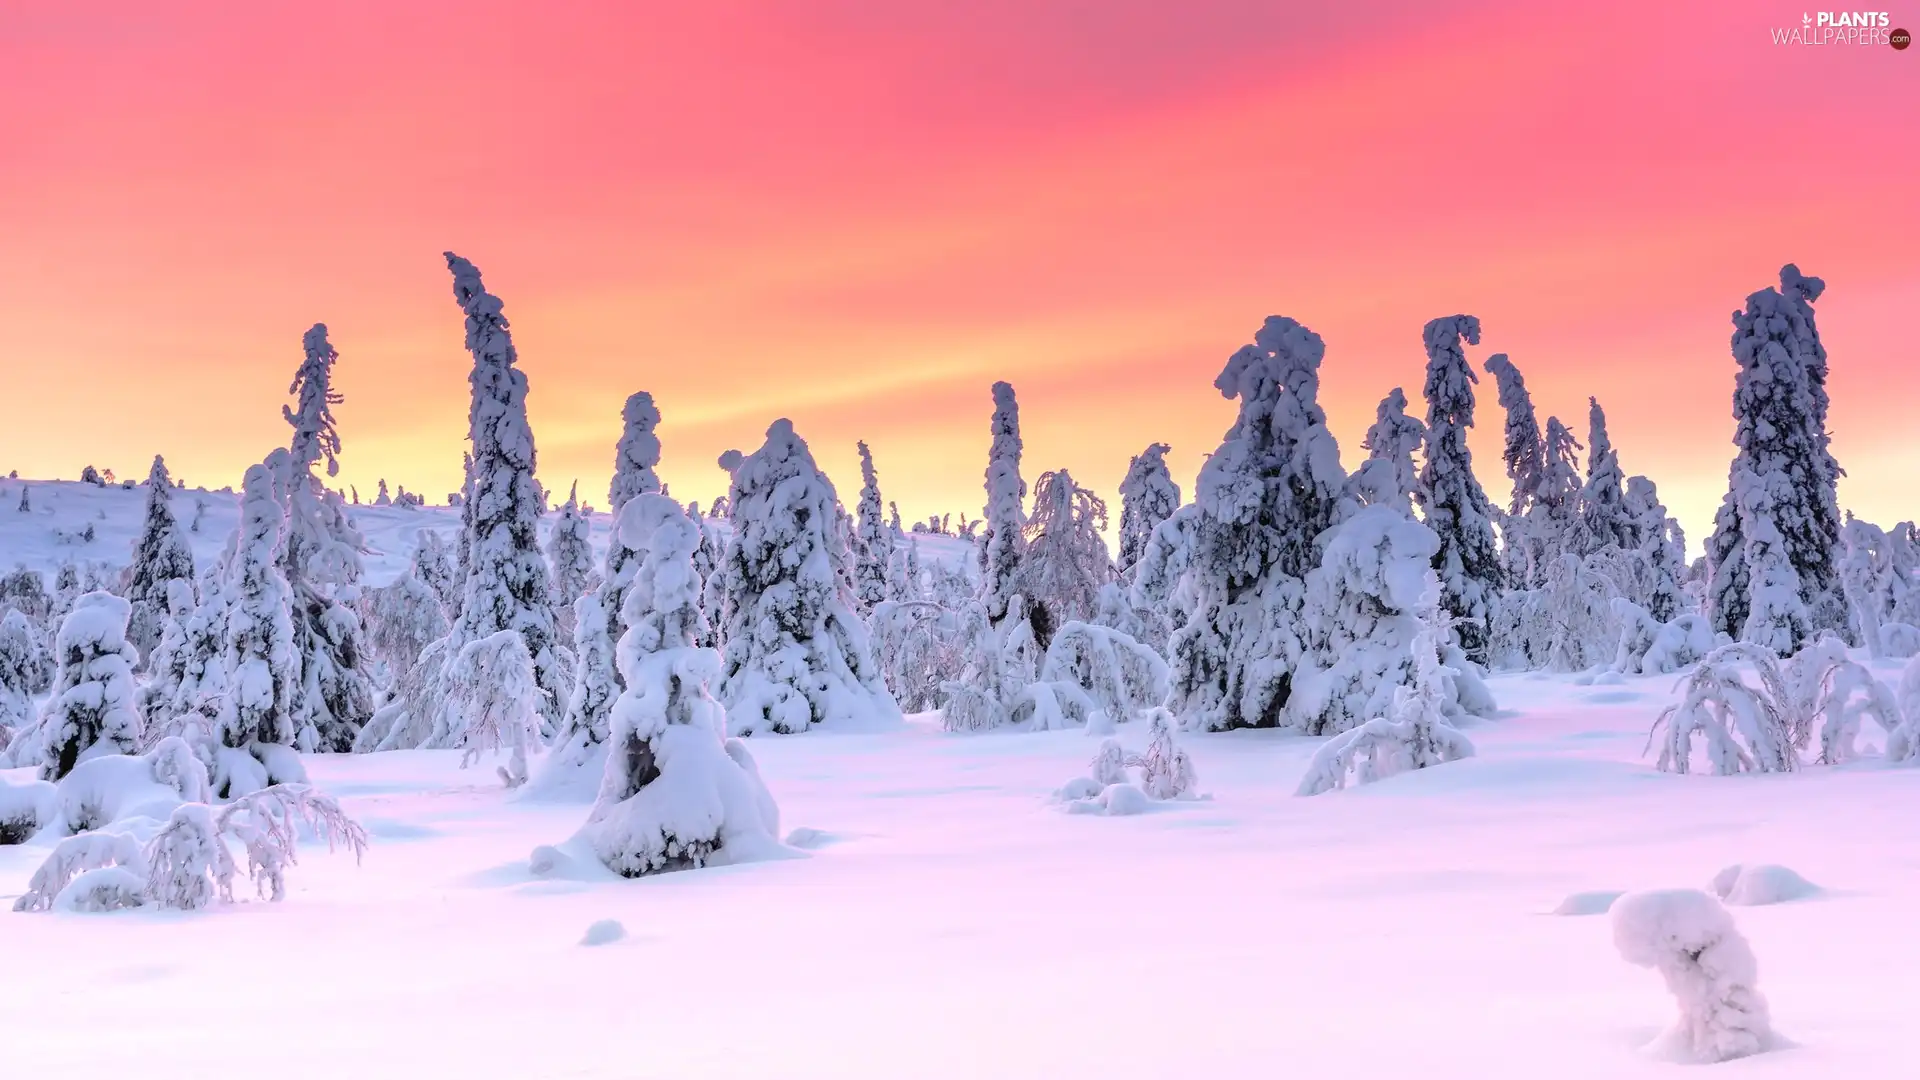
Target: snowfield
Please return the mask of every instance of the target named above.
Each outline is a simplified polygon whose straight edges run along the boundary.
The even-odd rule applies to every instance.
[[[1585,687],[1564,676],[1495,678],[1502,716],[1470,727],[1477,757],[1321,798],[1291,794],[1319,740],[1247,731],[1185,737],[1207,798],[1122,818],[1063,813],[1047,795],[1084,769],[1098,742],[1080,733],[947,735],[926,715],[893,734],[752,739],[752,750],[804,857],[625,880],[576,864],[535,878],[527,856],[577,830],[583,808],[514,797],[483,767],[460,771],[456,750],[307,757],[307,768],[372,834],[364,866],[309,844],[280,905],[254,901],[193,914],[0,914],[0,1076],[203,1078],[215,1062],[271,1062],[276,1077],[429,1076],[540,1078],[843,1077],[1628,1077],[1669,1075],[1676,1066],[1642,1052],[1676,1015],[1660,977],[1619,957],[1606,918],[1546,915],[1573,893],[1680,887],[1702,889],[1733,863],[1784,865],[1823,887],[1816,898],[1728,909],[1759,958],[1759,983],[1786,1048],[1716,1067],[1715,1076],[1910,1078],[1917,1062],[1907,1023],[1920,940],[1902,930],[1920,907],[1920,864],[1907,823],[1920,819],[1920,772],[1878,764],[1732,778],[1659,774],[1641,756],[1647,725],[1670,696],[1670,676]],[[47,851],[41,844],[0,848],[0,900],[10,903]],[[581,941],[603,919],[621,923],[626,937],[590,948]],[[1132,723],[1119,736],[1137,751],[1147,732]]]

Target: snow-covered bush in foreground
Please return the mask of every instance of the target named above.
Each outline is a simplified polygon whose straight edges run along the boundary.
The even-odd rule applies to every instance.
[[[13,785],[0,779],[0,847],[21,844],[41,830],[52,814],[56,787],[45,781],[32,781],[19,785]]]
[[[165,823],[144,844],[135,830],[91,831],[70,836],[58,843],[14,904],[14,911],[57,910],[99,911],[150,905],[190,911],[233,900],[233,883],[240,869],[228,840],[238,841],[247,859],[246,871],[261,898],[277,901],[285,898],[285,868],[297,862],[297,847],[302,826],[327,842],[330,852],[344,846],[359,859],[367,843],[366,833],[331,798],[302,785],[274,785],[217,808],[204,802],[182,802],[172,808]]]
[[[1197,776],[1190,757],[1174,740],[1172,715],[1161,707],[1152,712],[1148,745],[1144,753],[1131,755],[1117,738],[1104,739],[1091,762],[1088,775],[1076,778],[1056,791],[1053,796],[1070,813],[1088,813],[1115,816],[1139,813],[1148,808],[1150,801],[1205,799],[1197,791]],[[1131,781],[1129,770],[1139,770],[1138,784]]]
[[[1610,604],[1620,628],[1612,670],[1624,674],[1671,674],[1698,662],[1714,648],[1715,641],[1710,624],[1704,615],[1692,614],[1681,615],[1666,623],[1659,622],[1644,608],[1623,597],[1615,597]]]
[[[1445,712],[1447,668],[1441,662],[1440,645],[1448,631],[1448,618],[1441,610],[1438,578],[1429,571],[1420,605],[1420,624],[1413,643],[1415,667],[1410,684],[1396,687],[1391,716],[1374,716],[1358,727],[1332,738],[1316,752],[1297,793],[1301,795],[1314,795],[1341,789],[1351,783],[1369,783],[1411,770],[1430,767],[1469,757],[1475,752],[1468,738],[1454,727]]]
[[[1887,756],[1896,762],[1908,759],[1911,713],[1904,717],[1894,695],[1864,667],[1850,660],[1838,638],[1822,636],[1782,666],[1769,648],[1742,642],[1717,647],[1681,682],[1682,700],[1660,712],[1649,737],[1649,748],[1658,746],[1657,768],[1667,772],[1689,773],[1693,739],[1702,739],[1711,771],[1717,774],[1794,771],[1802,765],[1800,754],[1818,739],[1818,763],[1837,764],[1858,757],[1857,739],[1862,718],[1871,716],[1887,735]]]
[[[1664,1055],[1696,1062],[1719,1062],[1763,1052],[1773,1044],[1767,1003],[1757,989],[1757,960],[1729,914],[1714,897],[1698,890],[1678,889],[1630,893],[1611,905],[1613,939],[1622,957],[1630,963],[1659,971],[1680,1008],[1677,1023],[1652,1047]]]
[[[595,854],[611,869],[627,877],[703,865],[722,853],[733,859],[753,857],[777,848],[778,812],[742,742],[723,739],[724,712],[707,687],[720,676],[721,660],[713,650],[697,646],[705,621],[699,606],[700,582],[691,560],[700,532],[671,499],[654,493],[632,497],[620,515],[621,539],[641,560],[625,602],[628,627],[617,654],[626,687],[612,706],[610,748],[600,794],[582,832]]]

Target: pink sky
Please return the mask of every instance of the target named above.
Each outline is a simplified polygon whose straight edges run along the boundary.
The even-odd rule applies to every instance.
[[[1131,453],[1165,440],[1183,487],[1232,418],[1210,380],[1269,313],[1295,316],[1328,341],[1323,397],[1350,462],[1377,400],[1396,384],[1418,397],[1425,320],[1464,311],[1484,320],[1483,356],[1505,350],[1526,373],[1539,408],[1584,429],[1587,395],[1601,397],[1626,469],[1652,475],[1696,542],[1723,489],[1730,445],[1729,313],[1791,260],[1830,285],[1817,310],[1832,359],[1834,449],[1847,471],[1842,504],[1879,521],[1912,517],[1907,480],[1920,465],[1906,415],[1920,383],[1902,316],[1920,309],[1913,212],[1920,187],[1920,50],[1776,47],[1768,34],[1802,12],[1737,2],[1611,10],[1544,4],[1098,2],[565,4],[435,3],[0,3],[0,472],[72,478],[86,462],[138,475],[157,451],[190,483],[224,486],[288,435],[278,412],[308,324],[326,321],[341,355],[342,478],[368,495],[380,476],[439,498],[459,481],[468,361],[441,251],[468,255],[506,303],[528,378],[543,482],[603,504],[622,399],[647,388],[663,409],[664,475],[683,499],[720,491],[719,451],[755,447],[772,418],[789,415],[852,502],[855,439],[872,444],[886,493],[909,516],[979,510],[992,380],[1019,388],[1029,477],[1062,466],[1111,497]],[[1492,380],[1484,381],[1476,448],[1483,482],[1504,501]]]

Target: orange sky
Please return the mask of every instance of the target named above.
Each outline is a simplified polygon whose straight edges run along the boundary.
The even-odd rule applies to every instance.
[[[1419,394],[1422,323],[1460,310],[1483,318],[1485,354],[1506,350],[1525,371],[1539,407],[1584,428],[1586,395],[1600,395],[1627,470],[1652,475],[1696,543],[1725,484],[1732,371],[1727,314],[1792,260],[1830,284],[1817,309],[1832,359],[1834,443],[1847,507],[1884,522],[1915,515],[1906,481],[1920,466],[1907,415],[1920,384],[1901,314],[1920,311],[1920,261],[1914,257],[1920,50],[1773,46],[1768,32],[1801,12],[1730,2],[1611,12],[1569,5],[1378,3],[810,0],[805,3],[550,4],[333,2],[314,5],[0,1],[0,471],[72,478],[86,462],[138,475],[158,450],[189,483],[222,486],[288,436],[278,413],[308,324],[325,320],[340,352],[342,476],[368,496],[379,476],[438,497],[457,487],[469,365],[441,251],[468,255],[505,302],[527,374],[543,482],[603,501],[623,397],[647,388],[665,413],[663,474],[679,497],[706,500],[722,488],[717,453],[754,447],[775,416],[790,415],[851,504],[858,484],[853,441],[866,438],[903,513],[979,512],[991,380],[1014,381],[1022,402],[1028,478],[1062,465],[1110,497],[1132,452],[1165,440],[1183,488],[1232,417],[1210,380],[1267,313],[1298,317],[1329,342],[1323,397],[1350,462],[1378,397],[1395,384]],[[1504,500],[1491,379],[1484,381],[1477,446],[1483,482]]]

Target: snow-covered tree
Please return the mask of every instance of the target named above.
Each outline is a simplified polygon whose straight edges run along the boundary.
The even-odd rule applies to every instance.
[[[172,484],[162,456],[156,455],[149,473],[145,515],[141,535],[136,542],[123,595],[132,604],[128,635],[144,662],[158,641],[167,610],[169,582],[181,580],[191,587],[196,573],[191,550],[170,507]]]
[[[1474,472],[1466,434],[1474,423],[1474,375],[1461,344],[1479,344],[1480,324],[1475,316],[1455,315],[1429,321],[1423,331],[1428,360],[1425,396],[1428,403],[1426,453],[1417,495],[1426,524],[1440,537],[1440,548],[1433,561],[1442,585],[1442,605],[1455,622],[1453,627],[1467,660],[1483,664],[1487,661],[1493,601],[1503,583],[1492,523],[1492,508]]]
[[[88,592],[77,599],[71,612],[63,619],[55,641],[56,679],[41,722],[41,778],[57,781],[70,773],[80,762],[107,754],[132,754],[138,749],[140,726],[134,700],[136,687],[133,672],[138,656],[125,637],[131,608],[126,600],[104,592]]]
[[[1368,430],[1361,446],[1368,450],[1368,458],[1350,480],[1353,497],[1362,505],[1385,505],[1406,516],[1411,516],[1414,492],[1418,483],[1418,474],[1413,455],[1424,446],[1426,434],[1424,423],[1406,414],[1407,399],[1402,388],[1394,387],[1378,405],[1374,424]]]
[[[1792,263],[1781,269],[1780,286],[1750,294],[1744,311],[1734,313],[1733,353],[1738,366],[1734,396],[1736,456],[1730,471],[1729,491],[1706,549],[1711,570],[1710,614],[1716,629],[1792,653],[1809,632],[1846,628],[1845,603],[1839,593],[1835,567],[1841,524],[1835,487],[1841,471],[1829,451],[1826,353],[1817,332],[1812,305],[1825,289],[1822,279],[1804,276]]]
[[[1155,531],[1156,540],[1177,522],[1193,596],[1191,617],[1171,636],[1172,684],[1167,706],[1191,729],[1279,725],[1300,650],[1295,621],[1304,597],[1304,576],[1320,562],[1319,539],[1339,514],[1346,477],[1316,394],[1324,344],[1318,335],[1292,319],[1272,315],[1256,334],[1254,342],[1232,355],[1214,384],[1224,397],[1240,402],[1237,420],[1200,470],[1192,518],[1177,514]],[[1143,566],[1136,587],[1160,575]],[[1146,563],[1156,560],[1151,543]]]
[[[576,483],[570,490],[569,498],[559,511],[550,533],[547,554],[552,585],[551,601],[557,617],[556,631],[569,638],[573,632],[573,604],[589,587],[595,570],[590,540],[590,522],[579,506]]]
[[[31,513],[32,509],[30,499],[30,485],[23,484],[20,493],[20,497],[15,510],[20,513]]]
[[[799,733],[818,723],[867,725],[897,719],[899,711],[883,685],[865,630],[843,597],[833,559],[835,490],[787,419],[770,425],[763,448],[746,457],[734,474],[730,495],[734,530],[724,558],[727,628],[720,694],[735,732]]]
[[[1627,538],[1629,548],[1638,553],[1648,576],[1645,608],[1655,620],[1665,624],[1680,615],[1686,602],[1682,587],[1687,575],[1684,534],[1677,520],[1669,517],[1652,480],[1642,476],[1627,477],[1624,504],[1629,530]]]
[[[1182,496],[1181,489],[1174,481],[1164,459],[1170,448],[1167,443],[1154,443],[1131,459],[1127,473],[1120,486],[1122,509],[1119,529],[1117,565],[1122,575],[1131,578],[1133,569],[1144,554],[1153,530],[1179,508]]]
[[[457,611],[461,590],[461,576],[453,561],[448,557],[446,545],[440,534],[428,529],[421,529],[417,535],[417,544],[411,563],[413,573],[421,583],[430,588],[445,612],[451,613]]]
[[[991,441],[986,477],[985,533],[979,549],[982,574],[982,595],[987,621],[995,627],[1011,616],[1017,623],[1025,612],[1010,612],[1009,606],[1016,594],[1015,579],[1022,554],[1027,486],[1021,474],[1022,441],[1019,425],[1019,410],[1013,387],[1004,381],[993,384],[994,411],[990,423]]]
[[[139,708],[143,718],[144,745],[149,746],[168,736],[209,733],[226,685],[223,646],[225,607],[218,590],[209,590],[197,604],[186,583],[175,582],[170,589],[168,616],[159,642],[149,661],[149,679],[139,690]]]
[[[296,397],[296,406],[283,406],[283,415],[295,432],[290,449],[296,461],[308,467],[325,460],[327,476],[336,476],[338,471],[337,458],[341,445],[331,408],[345,399],[331,387],[331,370],[339,355],[328,339],[328,328],[323,324],[314,324],[303,337],[304,361],[297,370],[288,392]]]
[[[661,486],[655,471],[660,460],[661,444],[655,432],[661,420],[661,415],[649,392],[641,391],[629,395],[623,407],[623,431],[616,445],[613,478],[609,492],[609,511],[617,516],[628,500],[640,494],[660,492]]]
[[[214,787],[220,797],[237,797],[279,782],[296,782],[305,778],[291,747],[299,733],[296,711],[301,670],[294,642],[291,589],[279,565],[285,514],[275,496],[273,472],[264,464],[249,467],[243,479],[242,499],[232,558],[220,593],[224,610],[221,631],[222,694],[214,720],[215,752]]]
[[[52,657],[38,628],[19,610],[9,609],[0,620],[0,726],[9,736],[22,732],[33,723],[33,697],[47,688],[53,669]],[[0,738],[0,752],[7,749],[4,738]]]
[[[428,549],[417,547],[412,565],[391,584],[363,591],[367,642],[374,656],[385,666],[389,685],[413,668],[427,647],[447,634],[449,623],[437,594],[423,579],[421,554]]]
[[[378,482],[378,491],[373,505],[383,507],[392,505],[392,499],[385,479],[381,478]]]
[[[466,316],[466,344],[472,356],[470,426],[473,486],[470,566],[443,663],[454,664],[465,647],[507,629],[521,634],[533,666],[539,708],[549,725],[557,724],[567,699],[571,657],[557,645],[546,563],[537,545],[541,497],[534,479],[536,450],[526,411],[527,377],[515,364],[517,357],[500,299],[485,290],[479,270],[469,261],[450,252],[445,255],[454,279],[454,295]]]
[[[1543,438],[1529,390],[1520,371],[1504,352],[1487,357],[1484,368],[1496,378],[1499,403],[1505,412],[1503,462],[1513,487],[1508,512],[1515,516],[1524,516],[1541,487],[1546,463]]]
[[[717,856],[746,857],[772,849],[778,829],[778,811],[743,744],[723,737],[725,714],[708,687],[721,676],[721,657],[696,643],[702,636],[698,578],[690,561],[700,533],[671,500],[651,493],[636,495],[620,516],[621,540],[642,557],[626,600],[629,629],[618,646],[625,687],[612,709],[611,746],[599,795],[582,833],[606,866],[628,877],[703,865]],[[760,507],[754,474],[735,477],[751,493],[743,507],[750,521]],[[742,468],[742,475],[761,472],[761,453]]]
[[[1040,650],[1047,649],[1055,629],[1070,621],[1087,621],[1093,616],[1099,591],[1113,580],[1114,570],[1102,535],[1108,523],[1106,503],[1090,491],[1077,485],[1065,469],[1043,474],[1035,484],[1032,512],[1026,523],[1026,537],[1015,583],[1018,593],[1026,599],[1026,616]]]
[[[866,442],[857,443],[863,482],[858,505],[858,525],[854,541],[856,595],[862,610],[867,611],[888,599],[888,570],[893,557],[894,534],[882,518],[882,506],[876,473],[870,451]]]
[[[574,605],[574,679],[565,715],[554,740],[554,751],[544,767],[537,786],[563,788],[584,769],[599,765],[608,737],[608,719],[614,701],[622,690],[616,669],[616,643],[610,634],[611,621],[602,605],[601,590],[592,590],[578,598]]]
[[[1581,513],[1588,542],[1596,549],[1610,545],[1625,549],[1633,548],[1633,531],[1631,517],[1625,506],[1625,477],[1607,431],[1605,414],[1597,399],[1590,397],[1587,475],[1580,495]]]
[[[510,628],[464,644],[447,667],[448,701],[429,744],[463,749],[461,768],[468,767],[484,753],[506,752],[510,760],[496,770],[504,785],[514,789],[527,781],[529,752],[538,744],[541,722],[538,687],[532,658],[527,651],[524,637]]]
[[[1429,565],[1424,578],[1423,597],[1417,602],[1418,626],[1412,645],[1415,665],[1411,681],[1395,688],[1391,712],[1375,717],[1333,738],[1316,752],[1297,794],[1314,795],[1340,789],[1351,783],[1365,784],[1405,772],[1471,757],[1475,753],[1471,743],[1447,717],[1447,669],[1440,659],[1449,637],[1446,616],[1439,605],[1441,589],[1438,578]]]

